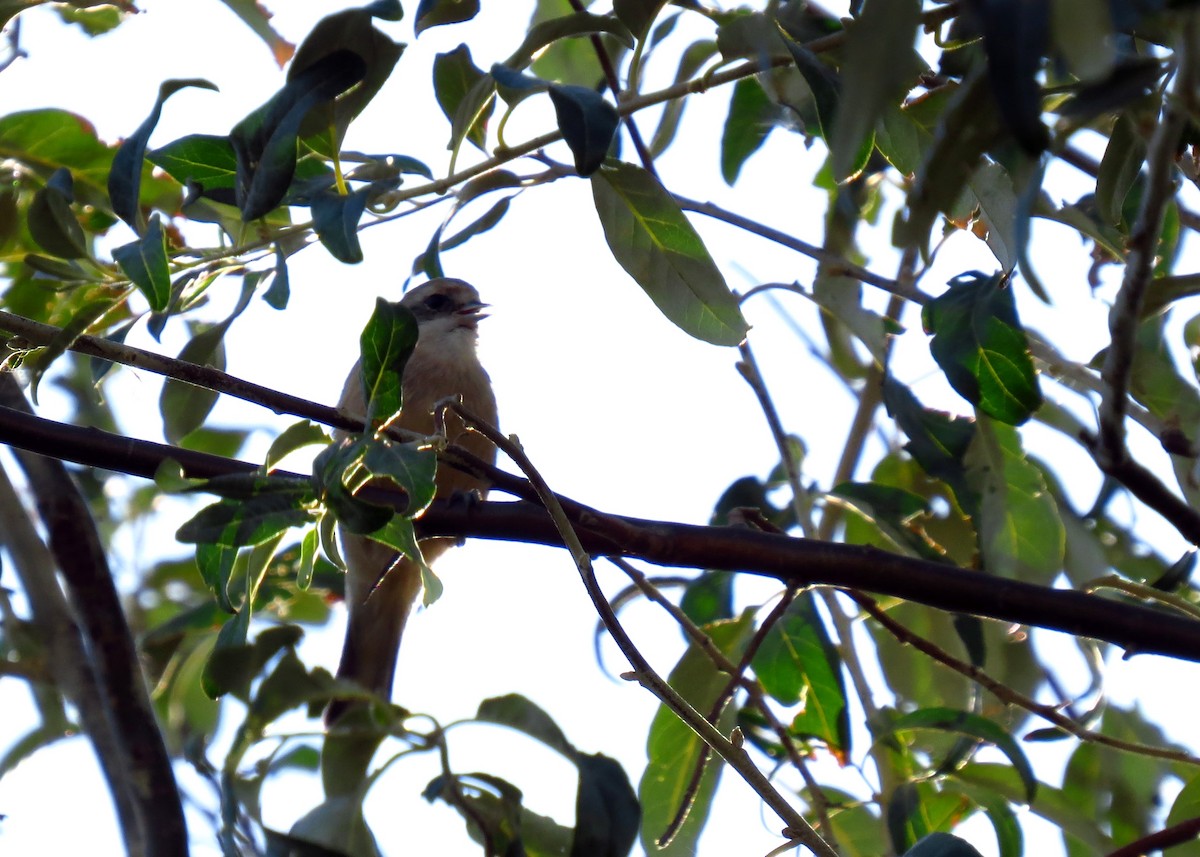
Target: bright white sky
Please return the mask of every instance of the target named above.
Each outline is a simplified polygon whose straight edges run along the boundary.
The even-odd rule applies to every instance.
[[[585,181],[565,180],[520,196],[498,229],[443,257],[447,273],[474,282],[494,309],[481,330],[481,355],[496,385],[504,430],[516,433],[553,488],[602,509],[651,518],[704,523],[723,488],[741,475],[765,475],[779,459],[754,398],[733,367],[737,352],[693,341],[663,319],[607,252]],[[470,716],[485,697],[519,690],[547,709],[578,748],[619,758],[636,782],[644,762],[644,736],[656,704],[644,690],[604,678],[592,659],[593,613],[565,552],[499,543],[473,543],[438,562],[446,596],[407,629],[397,680],[400,702],[448,721]],[[169,100],[152,145],[190,133],[223,133],[276,90],[283,79],[265,47],[216,0],[144,0],[142,13],[111,34],[91,41],[39,8],[22,15],[22,47],[31,54],[0,75],[3,112],[54,105],[84,114],[109,141],[132,132],[149,112],[163,79],[205,77],[221,91],[184,90]],[[283,315],[256,301],[229,333],[230,373],[324,403],[334,403],[376,294],[396,298],[405,276],[442,214],[365,230],[365,264],[341,266],[317,246],[291,260],[292,305]],[[729,91],[717,90],[690,103],[676,147],[659,164],[666,186],[689,197],[712,200],[819,244],[825,193],[811,186],[823,149],[805,150],[801,137],[776,131],[731,192],[719,178],[717,145]],[[510,54],[527,21],[493,2],[469,25],[432,29],[413,41],[410,2],[404,22],[380,25],[395,39],[411,42],[394,76],[351,132],[348,148],[413,155],[444,174],[449,127],[436,106],[427,76],[433,54],[468,41],[481,68]],[[43,752],[0,782],[0,847],[10,854],[120,853],[110,805],[85,743],[77,738]],[[787,428],[811,445],[804,476],[827,487],[854,401],[823,372],[769,302],[757,298],[746,307],[754,346]],[[489,771],[516,782],[531,809],[569,824],[573,811],[574,773],[552,753],[515,734],[469,725],[451,735],[456,769]],[[437,771],[431,758],[397,763],[374,795],[370,818],[381,841],[472,852],[456,813],[416,797]],[[808,260],[714,222],[695,220],[712,252],[736,290],[761,282],[812,279]],[[1087,298],[1087,249],[1051,230],[1037,257],[1060,300],[1078,305],[1070,356],[1087,360],[1102,344],[1104,309]],[[700,854],[764,854],[779,844],[776,819],[763,817],[749,789],[728,775]],[[1174,707],[1171,690],[1200,678],[1194,665],[1171,664],[1167,683],[1151,658],[1112,668],[1117,699],[1138,698],[1152,712]],[[132,435],[160,441],[157,377],[126,372],[106,389]],[[963,413],[968,409],[933,372],[915,311],[896,352],[902,375],[928,403]],[[666,673],[681,649],[678,633],[646,606],[634,606],[624,617],[659,669]],[[266,789],[267,822],[282,830],[319,799],[317,785],[295,778]],[[127,582],[163,550],[187,511],[167,503],[160,531],[128,539]],[[982,244],[966,238],[951,242],[924,287],[933,288],[960,271],[996,267]],[[0,748],[32,726],[32,709],[23,685],[0,682]],[[262,426],[247,457],[259,456],[284,422],[248,405],[221,403],[213,418],[218,423]],[[272,4],[277,29],[296,44],[331,5],[316,0]],[[517,111],[505,134],[511,143],[545,132],[553,119],[530,100]],[[343,622],[340,614],[329,630],[307,637],[307,662],[336,666]],[[816,314],[801,298],[782,298],[789,312],[812,331]],[[996,848],[988,825],[973,825],[972,843],[990,857]],[[649,89],[674,73],[674,57],[651,62]],[[896,265],[890,251],[873,246],[872,269],[891,276]],[[1086,186],[1065,170],[1058,196],[1074,199]],[[185,342],[182,325],[174,324],[161,347],[173,353]],[[1194,725],[1172,721],[1171,733],[1199,747]],[[739,590],[748,599],[768,597],[772,589],[759,581]],[[1048,313],[1026,299],[1026,321],[1036,328]],[[1091,473],[1070,486],[1083,499],[1096,489]],[[602,580],[615,592],[625,579],[601,563]],[[1052,778],[1062,757],[1052,752],[1038,768]],[[1056,452],[1083,466],[1081,453],[1058,443]],[[1174,557],[1182,548],[1165,535],[1159,550]],[[204,788],[184,772],[184,782],[206,798]],[[858,791],[856,776],[848,771],[839,780]],[[198,836],[196,854],[217,853]],[[608,648],[610,671],[626,668]],[[156,347],[144,332],[130,344]],[[207,822],[193,813],[193,831],[203,831]],[[861,732],[854,759],[866,754]],[[654,124],[638,118],[647,137]]]

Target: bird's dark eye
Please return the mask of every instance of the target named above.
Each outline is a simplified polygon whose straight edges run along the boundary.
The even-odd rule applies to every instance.
[[[424,306],[433,313],[446,313],[452,311],[454,307],[454,303],[453,299],[446,295],[440,293],[436,293],[431,295],[423,301]]]

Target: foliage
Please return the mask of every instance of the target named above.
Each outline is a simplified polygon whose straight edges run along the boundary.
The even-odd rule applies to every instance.
[[[1189,560],[1165,555],[1115,499],[1162,514],[1186,541],[1198,542],[1199,316],[1186,321],[1198,275],[1179,268],[1185,236],[1200,224],[1193,208],[1200,81],[1200,28],[1193,5],[1063,0],[1053,3],[856,2],[841,20],[798,1],[740,6],[615,0],[612,10],[538,0],[522,40],[486,71],[468,42],[438,55],[429,72],[451,161],[445,175],[405,152],[421,125],[399,127],[391,154],[345,152],[346,135],[406,57],[392,34],[408,12],[416,39],[429,29],[470,27],[479,2],[382,0],[327,15],[293,50],[258,4],[224,0],[288,71],[276,94],[221,136],[197,132],[149,146],[172,95],[207,80],[165,80],[145,121],[116,146],[102,141],[87,118],[50,107],[0,116],[0,256],[7,369],[25,372],[33,399],[45,378],[71,393],[77,425],[114,431],[122,403],[98,401],[98,383],[119,364],[143,365],[121,346],[130,330],[186,326],[190,336],[163,392],[159,406],[169,450],[129,442],[151,465],[137,465],[81,438],[79,483],[107,552],[116,552],[115,531],[152,518],[162,496],[215,495],[176,535],[196,548],[194,562],[161,561],[139,582],[128,609],[167,751],[214,782],[221,801],[213,832],[225,853],[380,854],[362,802],[394,760],[434,751],[443,767],[423,796],[454,807],[486,854],[627,854],[639,838],[648,853],[693,854],[726,777],[745,777],[785,828],[784,840],[820,854],[977,854],[955,831],[972,816],[986,820],[1004,857],[1026,852],[1020,813],[1036,813],[1059,829],[1067,854],[1102,853],[1169,827],[1156,847],[1191,838],[1200,759],[1169,742],[1143,713],[1107,703],[1100,674],[1080,700],[1063,696],[1060,665],[1035,648],[998,592],[1049,598],[1055,586],[1115,590],[1138,628],[1198,616]],[[782,569],[752,552],[689,578],[657,582],[630,568],[634,586],[612,601],[665,601],[690,644],[665,680],[636,665],[634,677],[660,698],[638,787],[611,757],[575,748],[549,714],[519,694],[483,700],[474,720],[521,732],[566,758],[579,775],[574,826],[534,814],[503,775],[452,770],[447,729],[306,665],[296,650],[305,625],[324,623],[341,588],[336,524],[418,558],[417,539],[437,470],[455,460],[443,437],[404,437],[389,428],[402,403],[401,373],[417,336],[410,313],[382,299],[361,338],[366,422],[355,426],[260,390],[238,395],[307,420],[279,433],[261,468],[223,467],[247,436],[209,424],[219,393],[227,391],[225,336],[256,297],[282,313],[289,305],[289,267],[307,246],[348,265],[365,262],[359,233],[447,200],[446,215],[412,263],[413,274],[443,276],[449,255],[504,223],[521,194],[586,180],[608,251],[667,321],[705,344],[742,347],[740,366],[776,432],[778,468],[734,483],[716,505],[713,526],[796,534],[824,543],[812,569]],[[804,441],[786,435],[745,339],[751,328],[697,214],[815,259],[812,282],[758,284],[810,298],[820,317],[819,370],[852,391],[859,404],[832,480],[805,480]],[[659,161],[682,156],[681,113],[701,93],[724,88],[730,99],[712,166],[732,189],[769,138],[787,134],[827,155],[814,183],[827,196],[823,238],[787,234],[757,221],[754,197],[740,213],[698,201],[660,175]],[[31,615],[19,618],[2,595],[4,662],[34,688],[42,721],[0,761],[0,775],[70,729],[87,696],[45,649],[50,610],[34,596],[40,571],[9,544]],[[1064,357],[1065,285],[1039,278],[1030,246],[1052,228],[1091,247],[1093,300],[1113,302],[1103,351],[1086,361]],[[885,580],[864,593],[806,584],[831,568],[871,566],[877,550],[957,574],[970,615],[937,609],[936,593],[903,597]],[[285,771],[319,771],[326,797],[282,832],[263,822],[262,786]],[[1094,664],[1118,644],[1136,652],[1147,640],[1104,634],[1095,618],[1040,612],[1018,622],[1070,631]],[[369,703],[321,739],[272,731],[284,714],[349,698]],[[1049,433],[1087,455],[1104,487],[1084,511],[1062,464],[1033,455]],[[47,3],[93,35],[120,25],[131,6]],[[526,101],[550,106],[555,125],[524,141],[505,137],[510,118]],[[1046,741],[1074,743],[1061,785],[1042,779],[1030,759]],[[151,475],[120,511],[107,502],[104,485],[116,470]],[[868,785],[857,792],[807,769],[812,759],[861,768]],[[730,581],[742,570],[777,576],[784,592],[751,600]],[[131,851],[138,824],[170,804],[173,785],[122,815]],[[1088,194],[1062,202],[1054,176],[1064,164],[1086,175]],[[942,288],[929,273],[952,246],[972,260]],[[305,445],[318,447],[311,475],[279,471],[279,460]],[[233,746],[215,769],[205,758],[218,727],[235,718]],[[1154,468],[1131,450],[1130,423],[1166,451]],[[957,397],[934,402],[912,379],[936,370]],[[648,67],[677,63],[674,84],[647,92]],[[214,320],[208,299],[220,291],[238,295],[232,313]],[[641,556],[642,544],[609,534],[604,553]],[[9,34],[34,1],[0,4]],[[451,232],[464,207],[487,196],[490,208]],[[925,356],[917,372],[895,352],[916,340]],[[103,685],[108,644],[90,640],[97,679]],[[6,422],[0,440],[45,453]],[[598,603],[607,631],[620,639],[620,618]],[[405,748],[370,766],[384,739]],[[1184,785],[1172,807],[1158,803],[1174,782]],[[586,529],[576,507],[558,520]],[[1021,317],[1055,318],[1040,332]],[[561,140],[572,162],[547,154]]]

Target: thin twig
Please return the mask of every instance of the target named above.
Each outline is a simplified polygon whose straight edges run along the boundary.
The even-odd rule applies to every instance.
[[[448,402],[445,407],[457,414],[467,426],[485,436],[512,460],[530,481],[574,560],[589,595],[606,628],[633,668],[638,681],[668,707],[709,746],[722,757],[779,816],[786,826],[783,835],[809,848],[815,854],[836,857],[836,853],[774,787],[751,760],[745,750],[726,737],[655,672],[622,627],[596,579],[589,552],[584,548],[566,511],[532,463],[517,440],[504,435],[457,402]]]
[[[952,655],[934,643],[922,637],[891,617],[875,600],[860,593],[849,593],[850,597],[900,643],[909,645],[933,659],[983,687],[1002,702],[1016,706],[1044,719],[1080,739],[1130,753],[1191,765],[1200,766],[1200,758],[1181,751],[1171,750],[1125,740],[1087,729],[1052,705],[1043,704],[995,679],[981,669]]]
[[[1106,473],[1128,459],[1125,431],[1125,420],[1130,378],[1136,353],[1136,340],[1145,290],[1153,274],[1154,262],[1165,211],[1173,196],[1173,173],[1176,149],[1181,135],[1189,120],[1189,106],[1197,70],[1195,16],[1188,15],[1183,22],[1182,43],[1176,53],[1179,58],[1179,68],[1171,95],[1166,99],[1163,117],[1148,145],[1146,182],[1139,211],[1128,241],[1129,249],[1122,284],[1109,315],[1111,340],[1101,371],[1105,389],[1099,408],[1098,461]]]

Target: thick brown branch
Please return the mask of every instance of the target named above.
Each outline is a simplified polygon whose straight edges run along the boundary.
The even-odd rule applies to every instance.
[[[908,600],[942,609],[1059,631],[1113,643],[1133,654],[1155,654],[1200,662],[1200,623],[1161,611],[1078,592],[1035,585],[892,554],[874,548],[808,540],[732,527],[710,527],[608,515],[565,498],[560,499],[587,551],[595,555],[623,555],[665,566],[738,571],[771,577],[801,586],[820,585],[858,589]],[[254,470],[256,465],[45,420],[7,408],[0,408],[0,440],[10,445],[101,468],[152,478],[159,464],[169,458],[179,462],[188,476],[201,478]],[[464,512],[436,502],[417,523],[421,536],[444,535],[515,541],[561,546],[561,537],[542,508],[530,503],[482,503]],[[534,496],[526,481],[476,461],[451,447],[446,459],[487,477],[502,491],[530,499]],[[381,501],[389,497],[403,505],[403,495],[375,489],[370,496]]]
[[[187,834],[181,802],[169,757],[145,687],[136,650],[100,539],[86,504],[59,457],[46,457],[19,450],[15,455],[27,477],[56,562],[66,582],[70,600],[87,641],[88,654],[104,695],[104,708],[131,774],[129,778],[147,857],[171,857],[187,853]],[[0,402],[6,412],[36,420],[30,413],[21,414],[28,406],[13,376],[0,376]]]

